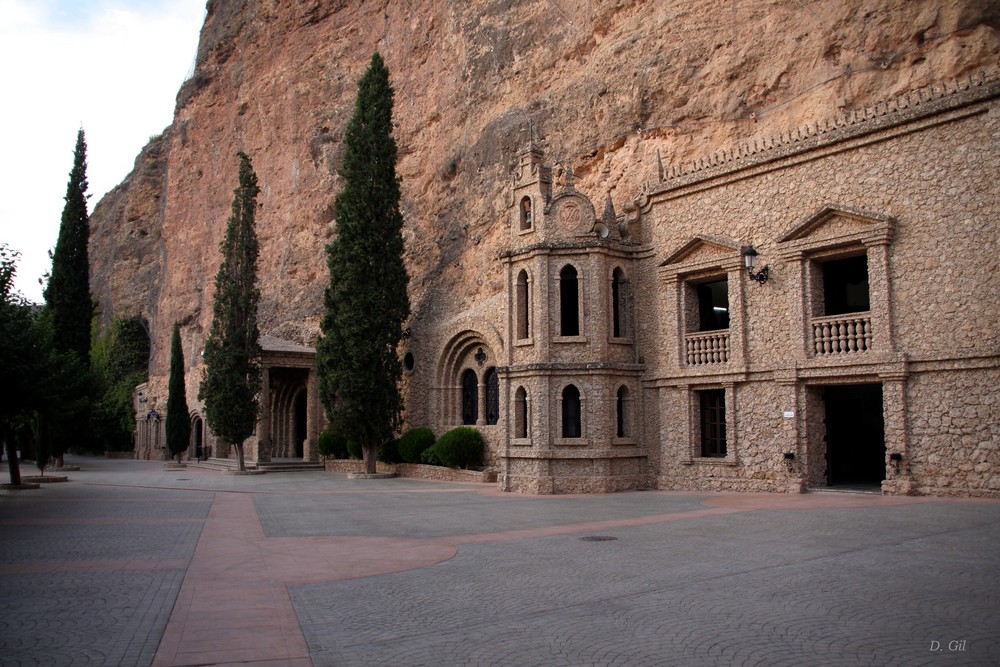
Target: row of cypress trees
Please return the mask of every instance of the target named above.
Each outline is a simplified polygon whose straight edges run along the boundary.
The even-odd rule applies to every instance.
[[[338,235],[326,248],[330,281],[324,297],[325,309],[317,351],[320,397],[329,419],[338,431],[361,444],[368,471],[375,472],[377,446],[398,431],[403,406],[398,387],[402,369],[396,352],[404,320],[409,316],[399,183],[396,173],[397,146],[392,136],[393,91],[384,61],[376,51],[358,85],[357,101],[345,134],[343,164],[338,171],[345,184],[333,203]],[[13,453],[13,425],[32,411],[45,417],[35,427],[36,440],[49,444],[58,456],[87,409],[73,404],[74,397],[84,401],[86,392],[73,378],[86,376],[90,364],[91,322],[95,311],[89,288],[86,141],[79,130],[50,278],[44,293],[46,303],[42,319],[50,333],[51,355],[40,355],[29,307],[15,298],[12,285],[17,255],[6,246],[0,247],[0,361],[8,380],[1,383],[0,422],[9,452]],[[204,352],[205,371],[197,394],[204,403],[207,424],[225,443],[234,444],[240,469],[245,469],[242,442],[253,433],[258,415],[261,380],[257,273],[258,243],[254,226],[260,188],[249,156],[240,151],[237,186],[221,249],[222,261],[216,276],[212,323]],[[190,432],[179,324],[173,326],[165,438],[171,455],[177,456],[188,447]],[[37,400],[42,392],[25,391],[41,376],[37,367],[18,366],[23,360],[46,358],[48,384],[56,374],[64,395]],[[11,479],[20,474],[12,466]]]
[[[320,397],[329,420],[339,432],[361,444],[367,471],[375,473],[377,444],[388,440],[400,425],[403,405],[398,386],[402,371],[397,352],[403,323],[410,313],[407,291],[408,277],[404,264],[399,180],[396,175],[397,146],[392,135],[393,91],[383,59],[376,51],[358,85],[357,100],[345,134],[343,163],[338,172],[345,184],[333,203],[338,236],[326,247],[330,280],[324,296],[325,309],[317,351]],[[205,370],[198,396],[204,401],[207,424],[222,440],[235,446],[240,471],[245,469],[242,442],[253,433],[259,409],[257,398],[261,385],[260,350],[257,311],[260,293],[255,281],[258,249],[254,227],[259,187],[249,157],[241,152],[239,156],[239,181],[221,250],[223,259],[215,280],[213,320],[204,354]],[[168,405],[167,441],[172,442],[170,415],[174,412]],[[186,447],[188,434],[178,429],[176,439]],[[172,362],[171,387],[175,386]]]

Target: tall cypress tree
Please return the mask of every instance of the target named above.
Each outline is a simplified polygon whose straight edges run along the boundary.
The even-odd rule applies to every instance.
[[[204,401],[207,422],[212,431],[224,441],[235,446],[240,471],[245,470],[243,441],[253,433],[258,415],[258,396],[261,386],[260,348],[257,314],[260,293],[256,283],[258,246],[255,230],[255,217],[259,187],[249,156],[239,152],[239,184],[235,191],[225,237],[221,245],[222,263],[216,277],[212,324],[204,352],[205,370],[199,389],[199,399]]]
[[[167,447],[172,457],[178,457],[188,448],[191,430],[184,378],[184,362],[179,323],[175,323],[172,336],[170,370],[168,388],[167,413],[165,426]]]
[[[395,170],[397,147],[392,135],[393,94],[388,70],[377,51],[359,82],[355,109],[345,132],[343,164],[339,171],[345,185],[333,202],[338,236],[327,247],[330,282],[325,294],[325,312],[321,325],[322,334],[316,350],[321,398],[331,425],[343,434],[361,444],[367,472],[375,473],[377,446],[391,437],[401,424],[402,400],[398,386],[402,371],[396,348],[402,336],[402,325],[410,311],[407,289],[408,278],[402,257],[404,250],[399,180]]]
[[[58,239],[52,258],[52,269],[44,295],[47,307],[50,313],[53,330],[53,341],[57,350],[74,352],[84,366],[89,366],[89,356],[93,307],[89,286],[89,267],[88,256],[89,222],[87,207],[86,145],[84,132],[81,128],[78,133],[74,156],[74,162],[69,177]]]

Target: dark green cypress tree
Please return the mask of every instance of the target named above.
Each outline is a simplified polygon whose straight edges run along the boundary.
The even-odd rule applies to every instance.
[[[240,470],[245,470],[243,441],[253,433],[258,415],[258,396],[261,386],[259,331],[257,321],[259,290],[256,284],[258,245],[255,229],[255,217],[259,187],[249,157],[240,151],[239,184],[234,191],[234,197],[225,237],[221,245],[222,263],[216,277],[212,324],[204,352],[205,370],[199,389],[199,399],[204,401],[207,422],[212,431],[225,442],[235,447]]]
[[[410,311],[407,289],[408,279],[402,256],[404,251],[399,181],[395,170],[397,147],[392,135],[393,94],[388,70],[377,51],[359,82],[355,110],[345,132],[343,164],[339,171],[345,185],[333,203],[338,235],[327,247],[330,282],[325,294],[325,312],[321,325],[322,335],[316,348],[321,399],[334,430],[361,444],[367,472],[375,473],[377,447],[399,429],[403,405],[398,386],[402,371],[396,348],[402,336],[402,325]]]
[[[94,309],[89,287],[89,267],[88,256],[89,222],[87,207],[86,145],[84,132],[81,128],[78,132],[72,169],[70,173],[57,243],[52,258],[52,269],[44,294],[47,308],[50,312],[53,330],[53,341],[57,351],[69,351],[75,353],[83,364],[89,367],[89,354],[91,339],[91,322]]]
[[[191,430],[189,415],[189,409],[186,399],[183,352],[181,343],[179,323],[175,323],[172,336],[170,370],[168,385],[167,413],[165,426],[167,447],[172,457],[178,457],[188,448]]]

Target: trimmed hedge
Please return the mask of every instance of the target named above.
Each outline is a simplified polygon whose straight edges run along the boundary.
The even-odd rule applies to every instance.
[[[422,463],[421,454],[435,443],[435,436],[430,428],[421,427],[408,430],[399,440],[398,449],[403,462],[410,463]]]
[[[420,463],[427,465],[441,466],[443,465],[436,451],[436,445],[430,447],[422,452]]]
[[[348,445],[346,437],[336,433],[329,427],[320,434],[318,441],[318,451],[326,458],[344,459],[348,458]]]
[[[478,467],[482,465],[484,449],[484,443],[481,433],[474,428],[464,426],[455,428],[443,434],[434,446],[434,452],[444,466],[467,469],[471,467]]]
[[[362,459],[363,455],[362,446],[354,440],[347,440],[346,445],[347,451],[350,459]]]
[[[385,463],[389,463],[393,464],[402,462],[399,452],[399,441],[394,439],[386,442],[379,446],[377,452],[377,460]]]

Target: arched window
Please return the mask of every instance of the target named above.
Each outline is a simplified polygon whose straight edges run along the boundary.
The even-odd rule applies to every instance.
[[[578,272],[572,265],[566,265],[560,272],[560,336],[580,336],[578,288]]]
[[[479,399],[478,388],[478,379],[476,374],[472,369],[467,369],[462,375],[462,424],[467,425],[475,425],[478,419],[478,403]]]
[[[617,429],[616,433],[617,437],[622,438],[629,437],[629,392],[627,387],[623,385],[618,389],[616,403],[616,417]]]
[[[612,279],[612,335],[616,338],[630,336],[630,328],[628,318],[630,296],[629,283],[621,268],[615,268]]]
[[[524,387],[518,387],[515,393],[514,402],[514,438],[527,438],[527,395]]]
[[[494,425],[498,423],[499,417],[499,378],[498,373],[495,367],[491,367],[486,371],[485,378],[486,404],[486,423],[489,425]]]
[[[526,270],[521,270],[517,276],[516,291],[516,330],[518,339],[526,339],[530,337],[530,321],[529,317],[530,303],[530,292],[528,276]]]
[[[579,390],[573,385],[569,385],[563,390],[562,397],[562,438],[580,438],[582,433],[581,424],[581,403]]]
[[[531,198],[527,196],[522,198],[520,205],[520,224],[519,229],[522,231],[526,231],[532,229],[532,205]]]

